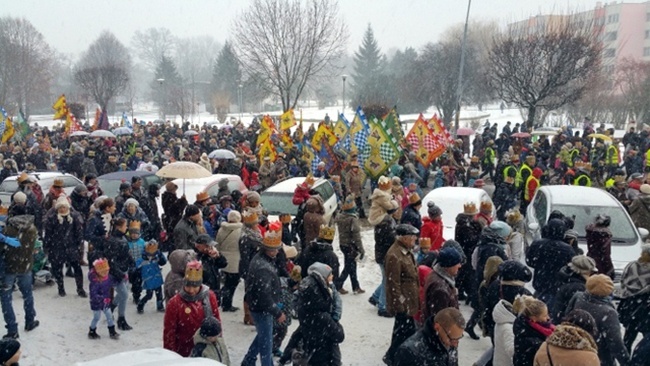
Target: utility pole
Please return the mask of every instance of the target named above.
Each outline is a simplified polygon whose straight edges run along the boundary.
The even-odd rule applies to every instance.
[[[462,87],[464,66],[466,46],[467,37],[468,29],[468,21],[470,12],[471,4],[471,0],[468,0],[468,2],[464,31],[461,48],[461,56],[457,89],[457,107],[455,119],[455,123],[454,136],[456,136],[456,132],[460,128],[459,123],[461,105],[462,93]]]

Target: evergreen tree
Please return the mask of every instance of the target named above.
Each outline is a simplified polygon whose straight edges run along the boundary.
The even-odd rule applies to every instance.
[[[396,52],[388,66],[388,73],[390,80],[392,99],[393,99],[399,113],[420,113],[425,111],[430,105],[430,100],[428,96],[424,91],[424,78],[422,78],[422,64],[418,59],[418,55],[415,49],[408,47],[403,51],[399,50]]]
[[[211,85],[212,93],[212,104],[221,121],[229,111],[231,104],[239,104],[238,96],[239,86],[242,82],[242,75],[238,60],[231,42],[226,42],[218,56],[214,66]]]
[[[162,109],[165,115],[180,114],[182,119],[189,111],[189,100],[183,79],[178,72],[175,64],[172,59],[166,56],[162,56],[161,60],[156,67],[154,79],[150,85],[153,92],[152,98]]]
[[[387,78],[385,74],[386,64],[385,56],[382,54],[374,35],[371,25],[369,24],[364,36],[362,44],[354,56],[354,70],[352,90],[352,106],[354,109],[358,105],[364,106],[382,104],[390,104],[390,99],[388,95],[388,91],[390,87],[387,82]]]

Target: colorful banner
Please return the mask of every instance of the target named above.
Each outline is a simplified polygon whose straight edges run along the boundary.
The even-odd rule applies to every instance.
[[[361,107],[359,106],[356,111],[355,116],[353,120],[350,124],[349,132],[350,146],[350,151],[355,151],[359,153],[359,163],[363,165],[364,160],[362,153],[365,149],[369,132],[369,127],[364,113]]]
[[[67,117],[68,110],[65,96],[63,93],[53,105],[52,107],[55,111],[55,113],[53,117],[53,119],[66,119]]]
[[[373,179],[377,179],[396,162],[400,155],[400,149],[394,142],[393,138],[387,134],[385,122],[376,120],[370,124],[370,132],[368,136],[366,145],[362,155],[364,161],[363,166],[367,174]]]
[[[338,139],[333,130],[324,122],[320,122],[316,131],[314,135],[311,140],[311,144],[314,149],[319,152],[321,151],[321,141],[325,142],[329,147],[333,146],[337,143]]]
[[[20,141],[21,141],[31,134],[32,134],[31,128],[30,128],[28,123],[23,114],[21,110],[16,117],[17,121],[16,122],[16,127],[15,125],[16,131],[15,138]]]
[[[256,146],[260,146],[268,140],[270,140],[272,135],[276,132],[275,126],[270,116],[266,115],[262,119],[258,136],[256,143]]]
[[[428,167],[434,159],[443,154],[446,148],[446,144],[438,138],[440,137],[434,136],[428,125],[428,121],[425,120],[422,114],[420,115],[406,137],[406,141],[409,145],[409,151],[414,151],[416,155],[416,158],[423,166]]]
[[[289,109],[289,110],[283,113],[280,118],[280,130],[287,130],[296,125],[297,124],[295,118],[293,109]]]

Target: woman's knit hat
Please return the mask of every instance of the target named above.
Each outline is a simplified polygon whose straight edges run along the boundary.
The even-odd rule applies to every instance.
[[[612,294],[614,287],[613,281],[609,276],[602,274],[597,274],[589,277],[586,282],[586,290],[589,294],[600,297],[606,297]]]

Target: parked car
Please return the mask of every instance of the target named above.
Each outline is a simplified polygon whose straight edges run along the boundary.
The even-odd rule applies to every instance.
[[[162,186],[163,183],[160,177],[149,171],[120,171],[99,176],[98,179],[99,184],[103,191],[108,197],[115,198],[119,193],[119,185],[123,182],[131,183],[132,177],[136,176],[141,177],[143,181],[142,186],[145,191],[148,191],[148,187],[153,184],[157,183]]]
[[[29,173],[28,175],[39,184],[44,194],[47,194],[55,179],[63,179],[64,183],[64,191],[66,195],[70,195],[76,186],[84,183],[73,175],[66,173],[51,171],[46,172],[39,172]],[[18,189],[17,175],[7,177],[0,185],[0,199],[2,202],[2,206],[7,207],[11,204],[11,197]]]
[[[424,217],[428,216],[427,209],[427,204],[432,201],[441,208],[442,212],[443,230],[443,237],[446,239],[454,239],[455,235],[456,216],[464,211],[464,204],[471,202],[475,203],[478,209],[481,202],[486,201],[492,202],[491,198],[485,190],[477,188],[463,187],[442,187],[430,191],[422,200],[422,206],[419,213]],[[494,217],[496,212],[493,206],[492,214]]]
[[[177,196],[181,197],[184,191],[186,197],[189,203],[194,203],[197,194],[201,192],[207,192],[211,198],[217,195],[219,187],[218,186],[219,181],[225,178],[228,179],[228,187],[229,191],[238,190],[245,195],[248,191],[240,176],[225,174],[215,174],[209,177],[194,179],[176,179],[172,181],[179,187],[177,191]],[[163,186],[161,193],[165,191]]]
[[[278,220],[278,216],[283,213],[287,213],[294,217],[296,216],[299,207],[292,203],[292,199],[296,186],[304,182],[305,177],[296,177],[283,180],[270,187],[261,193],[261,203],[268,213],[270,221]],[[313,194],[318,194],[324,200],[325,212],[324,217],[326,222],[329,222],[338,207],[337,197],[331,184],[328,180],[320,178],[316,180],[312,188]]]
[[[133,351],[120,352],[97,359],[84,362],[78,362],[74,364],[77,366],[102,366],[109,365],[132,366],[149,366],[153,365],[160,366],[170,365],[205,366],[209,365],[214,366],[224,366],[222,363],[204,358],[184,358],[176,353],[162,348],[152,348]]]
[[[636,228],[628,213],[618,200],[604,190],[597,188],[578,186],[553,185],[540,187],[527,209],[526,220],[526,241],[528,245],[535,239],[540,237],[540,228],[545,225],[551,212],[557,210],[561,212],[566,216],[573,217],[575,221],[574,229],[578,234],[579,247],[587,254],[585,227],[594,220],[598,214],[603,214],[611,217],[610,229],[613,233],[611,255],[617,281],[619,280],[625,266],[630,262],[638,259],[644,239],[648,236],[648,230],[641,228]]]

